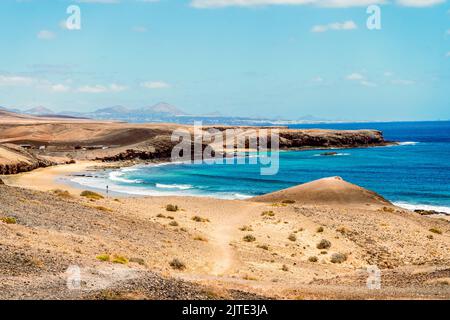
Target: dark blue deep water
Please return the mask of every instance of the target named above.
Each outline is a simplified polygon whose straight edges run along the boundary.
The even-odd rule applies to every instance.
[[[363,129],[377,129],[383,131],[385,139],[402,142],[399,146],[336,150],[337,156],[320,156],[323,150],[296,151],[280,152],[280,168],[278,174],[271,176],[260,176],[260,165],[174,164],[128,168],[108,173],[104,178],[94,181],[76,177],[75,182],[90,185],[94,184],[101,188],[108,184],[111,190],[130,194],[181,195],[205,195],[226,198],[243,198],[270,192],[320,178],[332,176],[340,176],[346,180],[377,192],[392,201],[406,207],[433,208],[450,213],[450,122],[436,122],[361,123],[296,125],[291,128]]]

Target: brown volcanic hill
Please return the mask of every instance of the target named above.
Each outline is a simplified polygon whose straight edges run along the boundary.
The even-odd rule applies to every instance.
[[[301,204],[328,205],[364,205],[369,204],[383,206],[393,205],[381,196],[374,192],[363,188],[345,181],[339,177],[330,177],[317,180],[286,189],[249,199],[249,201],[262,202],[280,202],[284,200],[294,200]]]

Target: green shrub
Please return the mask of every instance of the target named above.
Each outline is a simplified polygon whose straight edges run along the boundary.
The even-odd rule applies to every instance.
[[[203,218],[199,216],[196,216],[192,217],[192,220],[196,222],[209,222],[209,219]]]
[[[67,198],[72,198],[72,196],[67,190],[55,189],[56,190],[52,190],[52,193],[60,197]]]
[[[169,262],[169,265],[174,269],[178,270],[182,270],[186,269],[186,267],[184,263],[180,260],[178,258],[174,258],[173,260]]]
[[[2,217],[1,216],[0,221],[7,224],[16,224],[17,222],[15,218],[13,217]]]
[[[111,212],[114,211],[106,207],[102,206],[95,206],[94,208],[100,211],[107,212]]]
[[[322,227],[318,227],[316,231],[318,233],[322,233],[324,230],[324,228]]]
[[[253,231],[252,227],[250,226],[245,225],[242,227],[238,229],[241,231],[249,231],[249,232]]]
[[[293,233],[291,233],[288,237],[289,240],[295,242],[297,239],[296,235]]]
[[[267,216],[271,217],[275,216],[275,213],[272,211],[266,211],[262,212],[261,216]]]
[[[110,257],[109,254],[101,254],[96,257],[98,260],[106,262],[106,261],[110,261]]]
[[[331,242],[325,239],[322,239],[317,245],[317,249],[327,249],[331,247]]]
[[[334,253],[331,258],[331,262],[334,263],[341,263],[346,261],[347,259],[347,255],[340,253]]]
[[[269,250],[269,246],[265,244],[256,245],[258,246],[256,247],[264,250]]]
[[[245,236],[244,235],[243,240],[246,242],[252,242],[256,241],[256,239],[253,235],[249,234]]]
[[[442,233],[442,231],[436,228],[432,228],[428,230],[430,231],[430,232],[441,235]]]
[[[166,206],[166,211],[173,212],[177,212],[179,209],[177,205],[169,204],[167,205]]]
[[[98,200],[103,199],[105,198],[101,195],[95,192],[86,190],[82,192],[81,193],[80,195],[89,199]]]
[[[112,262],[114,263],[121,264],[126,264],[128,263],[128,259],[122,256],[117,255],[116,254],[113,258]]]
[[[319,259],[315,256],[312,256],[308,258],[308,261],[311,262],[317,262],[318,260]]]
[[[144,259],[140,258],[131,258],[130,257],[129,262],[134,263],[136,263],[140,265],[145,265],[145,263]]]

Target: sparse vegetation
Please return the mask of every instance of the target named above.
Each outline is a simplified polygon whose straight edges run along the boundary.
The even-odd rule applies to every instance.
[[[317,249],[327,249],[331,247],[331,242],[325,239],[322,239],[317,245]]]
[[[392,213],[395,212],[395,209],[391,207],[383,207],[382,210],[384,212]]]
[[[293,204],[297,201],[294,200],[286,199],[287,200],[283,200],[282,203],[283,204]]]
[[[112,260],[113,263],[122,264],[126,264],[128,263],[128,259],[122,256],[116,255],[115,255]]]
[[[145,263],[144,259],[140,258],[131,258],[130,257],[129,262],[134,263],[136,263],[140,265],[145,265]]]
[[[209,219],[200,217],[201,216],[196,216],[192,217],[192,220],[196,222],[209,222]]]
[[[176,258],[173,259],[173,260],[169,262],[169,265],[174,269],[178,270],[182,270],[186,269],[186,265],[180,259]]]
[[[335,230],[343,235],[350,233],[350,230],[347,228],[343,226],[338,228]]]
[[[105,198],[101,195],[95,192],[86,190],[80,193],[82,194],[79,194],[83,197],[85,197],[92,200],[100,200]]]
[[[246,242],[252,242],[256,241],[256,239],[253,235],[249,234],[245,236],[244,235],[243,240]]]
[[[16,224],[17,222],[15,218],[13,217],[2,217],[1,216],[0,221],[7,224]]]
[[[431,240],[434,239],[433,235],[427,235],[427,238]]]
[[[291,233],[288,237],[289,240],[295,242],[297,239],[296,235],[293,233]]]
[[[194,237],[194,240],[199,241],[207,242],[208,241],[205,237],[198,235]]]
[[[106,207],[102,206],[95,206],[94,208],[100,211],[107,212],[111,212],[114,211]]]
[[[166,216],[165,215],[160,213],[161,214],[159,214],[155,217],[160,218],[166,218]]]
[[[283,207],[288,206],[286,204],[282,203],[275,203],[271,204],[271,206],[276,207]]]
[[[284,264],[283,263],[281,270],[286,272],[289,271],[289,268]]]
[[[272,211],[266,211],[262,212],[261,216],[267,216],[271,217],[275,216],[275,213]]]
[[[243,276],[242,279],[251,281],[255,281],[258,279],[255,277],[247,274]]]
[[[179,208],[177,205],[169,204],[167,205],[166,206],[166,211],[172,212],[176,212],[180,209]]]
[[[246,231],[250,232],[253,231],[253,230],[251,226],[244,225],[244,226],[238,229],[241,231]]]
[[[340,253],[334,253],[331,257],[331,262],[334,263],[342,263],[346,261],[347,259],[347,255]]]
[[[265,244],[256,245],[258,246],[256,247],[264,250],[269,250],[269,246]]]
[[[318,227],[316,231],[318,233],[322,233],[324,230],[324,228],[322,227]]]
[[[312,256],[308,258],[308,261],[311,262],[317,262],[318,260],[319,259],[315,256]]]
[[[52,190],[52,193],[60,197],[65,198],[72,198],[72,196],[67,190],[55,189],[56,190]]]
[[[430,231],[430,232],[441,235],[442,233],[442,231],[436,228],[432,228],[428,230]]]
[[[178,222],[176,221],[172,221],[168,224],[171,226],[175,226],[173,227],[179,226]]]
[[[110,261],[110,255],[108,254],[101,254],[96,257],[96,258],[101,261],[108,262],[106,261]]]

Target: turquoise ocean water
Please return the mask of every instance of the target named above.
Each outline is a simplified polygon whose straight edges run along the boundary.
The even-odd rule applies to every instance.
[[[395,203],[408,208],[431,208],[450,213],[450,122],[436,122],[363,123],[318,124],[310,125],[296,125],[291,128],[367,129],[377,129],[383,131],[385,139],[402,142],[399,146],[335,150],[337,156],[321,156],[322,150],[294,151],[280,152],[280,166],[278,174],[271,176],[261,176],[259,165],[239,164],[230,165],[186,164],[171,164],[143,165],[96,174],[95,177],[73,177],[72,182],[93,188],[104,189],[107,184],[112,191],[129,194],[142,195],[189,195],[236,199],[241,199],[274,191],[324,177],[340,176],[346,180],[377,192]]]

